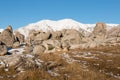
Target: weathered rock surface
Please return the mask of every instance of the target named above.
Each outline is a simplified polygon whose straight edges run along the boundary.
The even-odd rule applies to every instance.
[[[61,39],[62,35],[63,36],[61,31],[55,31],[57,32],[52,32],[51,37],[51,38],[56,40],[57,39]]]
[[[13,31],[11,26],[8,26],[5,30],[4,29],[0,35],[0,41],[6,45],[8,47],[12,47],[14,42],[15,42],[15,38],[13,34]]]
[[[24,39],[24,35],[23,35],[18,32],[15,32],[13,35],[13,31],[11,26],[8,26],[0,35],[0,41],[5,45],[0,45],[1,48],[1,56],[2,55],[6,54],[6,51],[7,48],[16,48],[21,47],[20,44],[25,42],[25,48],[24,46],[25,52],[23,53],[32,53],[37,54],[47,52],[60,50],[64,50],[66,51],[70,49],[75,47],[78,48],[83,48],[81,49],[88,48],[93,48],[101,46],[99,45],[104,45],[104,46],[109,44],[116,45],[118,43],[120,43],[120,30],[119,26],[111,29],[112,30],[107,31],[106,27],[107,27],[105,23],[102,23],[98,22],[94,28],[93,32],[91,34],[90,31],[88,36],[87,36],[83,33],[80,31],[79,31],[72,29],[64,29],[60,31],[42,32],[44,31],[36,30],[31,30],[25,41]],[[2,50],[6,50],[5,51],[2,51]],[[5,47],[6,46],[8,47]]]
[[[76,30],[67,30],[65,31],[64,31],[62,40],[60,41],[64,44],[66,41],[67,43],[68,44],[79,44],[83,37],[82,33],[81,33]]]
[[[39,54],[44,53],[45,49],[45,47],[41,45],[37,45],[35,46],[34,46],[33,50],[33,54]]]
[[[120,37],[120,26],[116,26],[118,27],[114,27],[110,29],[107,33],[107,37],[109,38],[114,37]]]
[[[48,32],[40,32],[40,33],[36,35],[34,39],[37,40],[45,40],[49,39],[50,35],[50,33]]]
[[[17,64],[20,59],[21,56],[19,55],[6,55],[4,56],[0,56],[0,64],[1,62],[0,69],[2,67],[6,67],[7,64],[10,68],[10,66],[15,66],[13,65]]]
[[[21,47],[20,46],[20,42],[14,42],[12,47],[15,48]]]
[[[19,60],[17,64],[14,65],[16,65],[15,69],[20,72],[25,71],[27,69],[32,68],[30,67],[35,67],[39,68],[43,66],[43,64],[42,66],[43,61],[37,58],[37,56],[29,54],[25,54],[27,55],[21,55]]]
[[[56,50],[60,50],[62,48],[62,44],[61,44],[60,40],[54,40],[50,39],[50,40],[43,41],[43,45],[46,49],[46,53],[47,51]]]
[[[17,30],[15,33],[15,38],[16,42],[23,43],[25,39],[24,40],[24,35],[20,34]]]
[[[25,46],[24,51],[25,49],[24,53],[27,54],[34,52],[33,51],[33,46]]]
[[[6,54],[7,52],[7,47],[4,45],[0,44],[0,56],[2,56]]]
[[[48,40],[50,38],[51,34],[50,32],[46,32],[38,31],[31,31],[31,32],[26,40],[26,43],[28,46],[41,44],[43,40]]]
[[[19,72],[25,71],[27,69],[33,67],[41,67],[43,62],[44,61],[42,61],[35,56],[36,55],[26,54],[18,54],[14,55],[10,55],[0,56],[0,68],[6,69],[7,68],[9,72],[9,68],[12,66],[14,66],[14,69]]]
[[[105,39],[107,30],[106,28],[107,28],[105,23],[96,23],[96,26],[94,28],[93,32],[92,32],[94,36],[94,38],[99,39]]]

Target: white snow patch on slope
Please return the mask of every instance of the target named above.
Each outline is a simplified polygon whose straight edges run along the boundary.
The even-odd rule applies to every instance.
[[[24,37],[27,37],[29,33],[30,30],[41,30],[46,32],[49,31],[58,31],[64,29],[75,29],[82,32],[87,32],[85,31],[89,32],[92,32],[94,27],[95,27],[95,24],[83,24],[71,19],[65,19],[56,21],[48,20],[42,20],[35,23],[30,24],[26,26],[22,27],[17,30],[18,31],[22,34],[26,36]],[[119,24],[107,24],[108,27],[111,28],[118,25]]]
[[[24,48],[15,48],[17,49],[12,49],[7,52],[9,52],[13,54],[23,54],[24,50]]]

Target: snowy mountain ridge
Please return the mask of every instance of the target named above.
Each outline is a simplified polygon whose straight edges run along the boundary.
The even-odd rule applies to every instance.
[[[46,32],[49,31],[58,31],[64,29],[75,29],[81,31],[87,32],[91,32],[95,26],[95,24],[84,24],[71,19],[64,19],[56,21],[50,20],[42,20],[35,23],[28,24],[27,26],[21,27],[16,30],[18,31],[22,34],[26,36],[24,37],[27,37],[29,33],[30,30],[41,30]],[[119,25],[117,24],[107,24],[108,28],[109,29],[113,27]]]
[[[29,33],[29,31],[33,29],[36,30],[42,30],[46,32],[49,31],[58,31],[64,29],[75,29],[81,31],[81,30],[89,32],[91,32],[95,26],[95,24],[83,24],[71,19],[64,19],[56,21],[48,20],[42,20],[35,23],[27,24],[29,25],[19,28],[18,30],[20,33],[25,35],[25,38]],[[108,24],[106,25],[110,28],[119,25],[117,24]]]

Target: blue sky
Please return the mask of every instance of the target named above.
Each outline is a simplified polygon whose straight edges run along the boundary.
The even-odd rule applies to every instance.
[[[30,23],[36,22],[40,20],[46,19],[57,20],[66,18],[70,18],[83,23],[94,23],[98,22],[115,23],[120,23],[120,0],[0,0],[0,28],[4,28],[8,25],[12,25],[14,30],[18,28],[26,25]]]

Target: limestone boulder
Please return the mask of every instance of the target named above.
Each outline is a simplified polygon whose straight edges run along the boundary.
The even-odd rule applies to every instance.
[[[56,32],[52,32],[51,37],[53,39],[60,39],[62,36],[62,32],[60,31],[54,31]]]
[[[34,45],[31,43],[35,43],[34,42],[35,37],[37,34],[35,30],[31,30],[29,34],[25,40],[26,45],[29,46]]]
[[[62,44],[62,48],[65,49],[69,49],[71,45],[70,46],[70,41],[69,40],[65,40],[61,42]]]
[[[105,23],[98,22],[97,24],[96,22],[96,26],[94,28],[93,32],[92,32],[94,36],[94,38],[99,39],[105,39],[107,30],[106,28],[107,28]]]
[[[78,48],[84,49],[88,49],[97,48],[101,46],[105,46],[106,42],[105,44],[105,40],[104,42],[102,41],[89,41],[89,42],[77,45],[80,47]]]
[[[15,55],[10,55],[0,56],[0,68],[1,68],[6,71],[6,70],[9,71],[10,67],[13,67],[15,71],[19,72],[16,74],[18,75],[20,73],[29,69],[32,67],[35,68],[35,67],[39,68],[43,67],[42,63],[43,65],[43,61],[38,58],[39,57],[33,54],[23,54],[19,55],[21,54],[17,54]]]
[[[41,41],[48,40],[50,38],[51,34],[50,32],[36,31],[35,32],[33,31],[34,32],[30,33],[26,39],[26,41],[25,41],[27,46],[35,45],[39,45],[43,42]]]
[[[4,68],[2,69],[7,68],[8,68],[12,66],[13,66],[18,63],[21,57],[21,56],[17,54],[15,55],[10,55],[0,56],[0,63],[2,63],[0,66],[0,68]]]
[[[120,37],[120,26],[116,26],[118,27],[114,27],[110,29],[107,33],[107,38],[118,37]]]
[[[51,34],[52,33],[46,32],[41,32],[35,36],[34,40],[48,40]]]
[[[85,35],[84,34],[74,29],[65,29],[61,31],[63,36],[63,37],[68,35],[75,34],[79,35],[81,38]]]
[[[68,30],[64,31],[64,32],[61,42],[65,44],[65,42],[68,42],[66,43],[70,45],[75,44],[79,44],[84,36],[82,35],[83,34],[78,31],[73,29]]]
[[[0,56],[4,56],[3,55],[7,54],[7,47],[4,45],[0,45]]]
[[[20,47],[20,42],[14,42],[13,46],[12,47],[12,48],[16,48]]]
[[[16,42],[18,42],[23,43],[25,39],[24,36],[25,35],[23,35],[17,31],[15,33],[15,38]]]
[[[25,49],[24,53],[26,54],[29,54],[33,52],[33,46],[25,46],[24,51]]]
[[[33,42],[32,40],[32,45],[40,45],[44,42],[41,40],[34,40]]]
[[[45,49],[45,47],[41,45],[37,45],[35,46],[34,46],[33,50],[33,54],[39,54],[44,53]]]
[[[43,45],[46,49],[46,52],[54,50],[60,50],[62,46],[61,42],[59,41],[61,40],[55,40],[49,39],[51,40],[47,40],[43,41]]]
[[[4,29],[0,35],[0,41],[6,45],[8,47],[12,47],[14,42],[15,42],[15,39],[12,28],[11,26],[8,26],[5,30]]]

